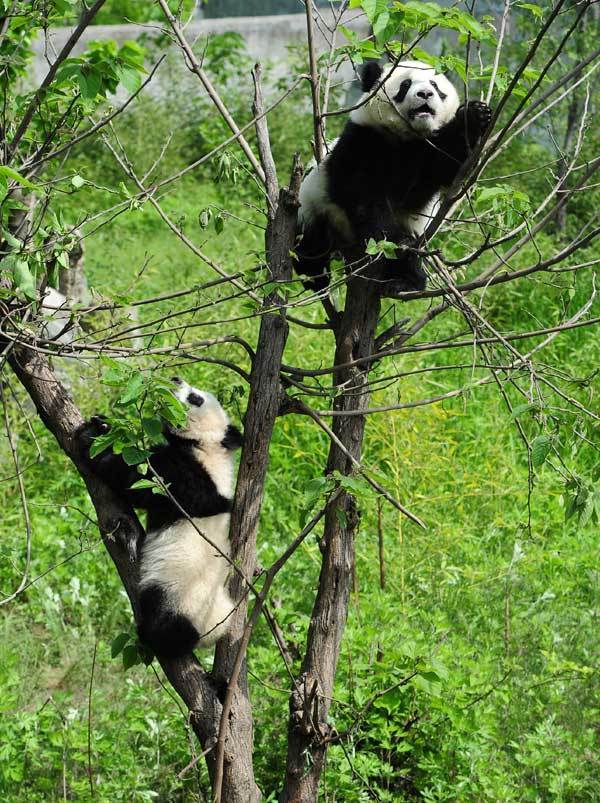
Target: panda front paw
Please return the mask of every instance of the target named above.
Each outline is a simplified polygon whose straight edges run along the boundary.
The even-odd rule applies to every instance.
[[[479,135],[485,132],[489,127],[493,114],[491,107],[486,103],[479,101],[469,101],[466,105],[466,111],[467,125],[471,133]],[[465,115],[465,104],[458,109],[457,115]]]
[[[95,438],[106,433],[110,427],[105,416],[97,415],[91,418],[80,426],[76,433],[77,441],[82,454],[86,457],[89,457],[89,450]]]

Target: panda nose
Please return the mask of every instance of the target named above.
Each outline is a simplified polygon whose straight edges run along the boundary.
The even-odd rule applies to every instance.
[[[433,91],[428,89],[423,89],[416,92],[417,96],[426,100],[433,96]]]

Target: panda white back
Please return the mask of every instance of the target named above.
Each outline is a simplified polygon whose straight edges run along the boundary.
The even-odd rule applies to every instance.
[[[176,655],[190,652],[183,647],[185,640],[169,648],[173,634],[165,632],[165,620],[170,623],[169,630],[174,631],[173,623],[180,617],[187,618],[197,633],[192,648],[210,646],[225,633],[230,623],[229,618],[235,606],[225,587],[230,571],[229,513],[203,518],[182,519],[163,529],[148,533],[142,549],[140,565],[140,594],[147,591],[145,600],[155,600],[160,589],[160,605],[146,604],[142,619],[144,630],[142,637],[158,654]]]

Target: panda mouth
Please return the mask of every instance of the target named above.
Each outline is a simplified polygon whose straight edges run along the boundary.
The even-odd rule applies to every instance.
[[[418,118],[431,117],[435,116],[435,111],[426,103],[415,108],[410,111],[409,115],[411,119]]]

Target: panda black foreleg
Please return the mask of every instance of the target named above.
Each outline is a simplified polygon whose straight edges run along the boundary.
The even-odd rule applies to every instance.
[[[97,415],[85,422],[79,429],[76,434],[80,451],[84,459],[96,474],[104,480],[111,488],[121,490],[132,484],[138,478],[136,468],[126,464],[122,457],[108,449],[93,457],[90,456],[90,450],[96,438],[107,433],[110,428],[104,416]]]
[[[380,296],[385,297],[393,297],[399,293],[422,290],[426,287],[427,275],[421,265],[418,250],[420,243],[417,239],[408,237],[407,233],[397,227],[394,221],[390,220],[386,210],[381,209],[374,205],[371,219],[363,219],[357,227],[362,241],[365,245],[371,238],[378,242],[385,239],[397,243],[405,242],[405,247],[395,249],[395,258],[381,255],[374,259],[372,265],[364,275],[369,276],[380,284]]]
[[[362,274],[364,278],[370,278],[379,284],[379,294],[383,297],[393,297],[399,293],[425,289],[427,276],[420,264],[418,250],[420,243],[397,224],[390,203],[379,200],[368,204],[361,204],[350,220],[361,246],[362,253],[371,239],[377,242],[385,240],[391,243],[405,243],[405,247],[394,249],[395,257],[380,255],[373,258],[371,263]]]
[[[480,101],[470,101],[459,107],[453,120],[441,128],[432,138],[435,148],[433,155],[434,173],[440,181],[440,186],[449,185],[454,181],[461,167],[480,138],[488,129],[494,112],[487,104]]]
[[[329,284],[329,266],[333,245],[333,241],[329,225],[324,217],[319,217],[306,226],[295,250],[297,261],[295,267],[297,273],[310,276],[311,278],[303,281],[305,288],[318,291],[326,288]]]
[[[104,481],[111,489],[132,506],[145,509],[155,503],[156,498],[152,493],[151,489],[139,489],[131,490],[131,486],[142,477],[135,466],[131,466],[126,463],[122,456],[113,452],[110,448],[94,457],[90,457],[90,450],[95,438],[106,433],[109,427],[104,416],[94,416],[80,427],[76,434],[80,453],[92,471]]]

